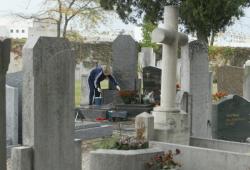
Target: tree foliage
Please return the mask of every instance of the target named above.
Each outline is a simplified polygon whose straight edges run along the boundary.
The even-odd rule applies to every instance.
[[[145,20],[150,22],[156,24],[163,20],[163,14],[164,6],[169,5],[176,5],[180,6],[180,13],[181,21],[185,26],[187,32],[196,33],[198,39],[203,41],[208,42],[208,37],[217,33],[221,31],[225,31],[226,27],[232,24],[235,19],[239,19],[243,14],[243,7],[249,6],[249,0],[101,0],[101,5],[104,9],[109,10],[114,9],[125,23],[130,22],[138,24]]]

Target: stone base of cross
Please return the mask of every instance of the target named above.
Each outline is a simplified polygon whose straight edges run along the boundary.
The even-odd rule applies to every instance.
[[[182,46],[188,43],[188,37],[183,33],[178,33],[178,7],[172,6],[166,6],[164,10],[164,28],[156,28],[152,33],[152,41],[158,43],[162,43],[163,48],[162,55],[162,66],[161,89],[161,103],[159,107],[156,107],[152,113],[154,116],[154,135],[155,139],[154,140],[167,142],[185,144],[189,144],[189,138],[190,136],[189,131],[189,127],[188,114],[176,108],[175,102],[176,94],[176,79],[177,57],[177,51],[178,45]]]

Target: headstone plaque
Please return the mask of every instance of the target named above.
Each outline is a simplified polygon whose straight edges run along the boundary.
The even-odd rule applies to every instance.
[[[212,122],[215,122],[215,130],[214,128],[215,135],[214,137],[218,139],[228,140],[241,142],[245,142],[248,137],[250,137],[250,106],[250,102],[249,102],[243,98],[237,95],[231,95],[226,98],[213,106],[213,117],[216,119]]]
[[[136,86],[137,76],[137,64],[138,60],[137,58],[138,50],[138,46],[136,41],[129,35],[119,35],[115,40],[113,43],[112,48],[112,63],[113,73],[120,86],[122,90],[135,90],[137,85]]]

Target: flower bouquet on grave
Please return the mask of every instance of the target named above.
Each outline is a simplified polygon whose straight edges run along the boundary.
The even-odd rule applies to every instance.
[[[173,151],[169,150],[169,151],[164,153],[164,154],[157,155],[150,160],[150,161],[146,163],[146,166],[147,170],[176,170],[180,168],[181,166],[182,165],[174,160],[174,156],[181,154],[179,149],[176,149],[175,152],[174,154]]]
[[[223,98],[228,95],[226,92],[218,92],[212,95],[213,101],[218,101],[222,99]]]
[[[121,90],[120,92],[119,90],[119,95],[122,99],[125,104],[131,104],[131,103],[136,101],[136,97],[137,95],[136,91],[130,90]]]

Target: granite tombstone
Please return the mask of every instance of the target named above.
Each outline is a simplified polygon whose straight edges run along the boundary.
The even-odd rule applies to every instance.
[[[250,108],[250,102],[249,102],[245,99],[237,95],[230,95],[221,101],[213,105],[213,119],[214,125],[215,125],[213,130],[214,134],[213,133],[214,138],[226,140],[236,141],[241,142],[245,142],[248,137],[250,137],[250,116],[249,112]]]
[[[138,46],[136,41],[129,35],[119,35],[114,41],[112,47],[112,63],[113,73],[119,84],[122,90],[135,90],[137,87],[137,83],[136,85],[137,79],[137,64],[138,60],[137,58],[138,50]]]
[[[161,81],[161,69],[160,69],[156,67],[148,66],[143,68],[143,92],[144,94],[148,94],[148,93],[153,91],[155,99],[159,101],[160,99]]]

